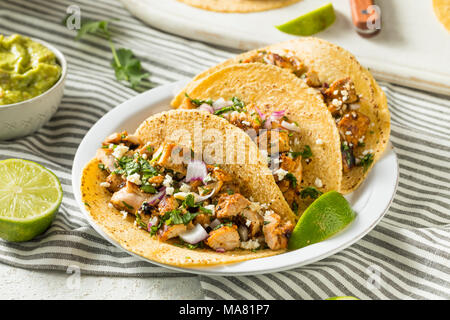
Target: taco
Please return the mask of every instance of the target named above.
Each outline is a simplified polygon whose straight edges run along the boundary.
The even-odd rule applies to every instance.
[[[322,193],[331,190],[339,190],[342,177],[339,136],[332,117],[314,89],[310,88],[296,77],[274,66],[255,63],[247,63],[223,68],[199,81],[185,93],[186,98],[180,108],[197,108],[224,118],[250,135],[258,146],[263,156],[267,158],[267,165],[271,168],[275,180],[294,213],[300,214],[312,200]]]
[[[219,12],[225,12],[246,13],[251,12],[264,11],[284,7],[300,1],[301,0],[177,0],[179,1],[192,6],[206,10],[214,11]]]
[[[136,254],[160,263],[178,266],[198,266],[230,263],[274,255],[284,252],[296,218],[285,201],[256,146],[247,135],[221,118],[202,112],[191,110],[172,110],[151,117],[144,121],[132,136],[125,131],[108,136],[97,151],[96,157],[89,162],[83,172],[81,187],[83,201],[90,216],[97,226],[124,248]],[[242,154],[250,155],[243,161],[235,161]],[[238,137],[241,143],[237,143],[227,137]],[[232,161],[223,161],[224,155]]]
[[[316,90],[317,94],[328,109],[334,120],[340,135],[342,160],[342,183],[339,191],[345,194],[353,191],[359,186],[375,163],[381,156],[387,145],[390,133],[390,116],[385,95],[369,71],[362,67],[352,54],[340,47],[323,40],[315,38],[305,38],[288,41],[245,53],[224,62],[200,74],[180,93],[172,100],[172,107],[179,108],[186,99],[185,92],[189,92],[207,77],[224,67],[245,63],[258,63],[276,66],[294,75],[310,87]]]

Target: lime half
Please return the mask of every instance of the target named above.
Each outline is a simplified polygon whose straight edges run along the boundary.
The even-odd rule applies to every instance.
[[[289,240],[289,249],[298,249],[324,240],[334,235],[342,230],[352,222],[356,215],[345,198],[339,193],[335,191],[331,191],[322,195],[309,206],[302,215],[296,225]]]
[[[61,203],[63,192],[58,178],[51,172],[39,164],[30,161],[19,159],[7,159],[0,162],[0,237],[6,240],[15,242],[26,241],[31,239],[45,231],[51,223]]]
[[[276,27],[278,29],[283,32],[294,35],[305,36],[309,36],[315,34],[324,30],[334,23],[336,17],[334,9],[332,3],[329,3],[319,8],[294,19]]]
[[[336,297],[331,297],[324,300],[361,300],[357,298],[352,296],[338,296]]]

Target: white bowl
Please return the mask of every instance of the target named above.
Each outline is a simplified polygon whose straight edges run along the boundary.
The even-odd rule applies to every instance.
[[[67,63],[63,54],[53,46],[41,40],[32,38],[32,40],[41,43],[55,54],[56,58],[62,69],[61,75],[59,79],[50,89],[39,95],[30,99],[17,103],[5,105],[0,105],[0,140],[7,140],[22,137],[30,134],[41,128],[56,112],[63,96],[65,83],[67,72]]]

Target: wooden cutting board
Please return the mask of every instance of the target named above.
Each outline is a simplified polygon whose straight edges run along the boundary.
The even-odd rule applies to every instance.
[[[380,6],[382,17],[382,30],[376,37],[367,39],[361,37],[353,30],[349,0],[336,0],[332,2],[336,10],[337,20],[330,28],[316,35],[344,47],[356,55],[363,65],[369,68],[378,79],[400,84],[429,91],[450,95],[450,35],[434,16],[431,0],[379,0],[375,3]],[[274,27],[301,15],[330,1],[327,0],[304,0],[288,7],[262,12],[246,14],[217,13],[194,8],[174,0],[120,0],[130,12],[150,25],[165,31],[193,39],[243,50],[247,50],[282,41],[295,38],[279,31]]]

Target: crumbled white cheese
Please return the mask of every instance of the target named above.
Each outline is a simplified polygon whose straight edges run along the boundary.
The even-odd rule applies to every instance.
[[[113,208],[114,207],[112,203],[109,202],[108,205],[109,208]]]
[[[247,227],[250,227],[251,223],[251,220],[247,219],[245,224],[246,224]]]
[[[114,150],[112,154],[115,158],[119,159],[122,158],[125,153],[128,152],[129,148],[127,146],[119,145],[114,149]]]
[[[271,210],[266,210],[265,213],[265,215],[270,215],[274,212]]]
[[[348,95],[348,91],[346,90],[341,90],[341,95],[345,96]]]
[[[125,220],[127,218],[128,214],[128,212],[126,211],[120,211],[120,212],[122,215],[122,219]]]
[[[333,99],[332,102],[333,105],[338,107],[342,106],[343,102],[337,99]]]
[[[262,203],[261,206],[263,209],[268,209],[269,208],[269,204],[265,203]]]
[[[166,187],[166,191],[165,189],[167,195],[173,195],[174,189],[173,187]]]
[[[316,178],[315,181],[315,186],[319,188],[323,187],[323,183],[321,179],[320,178]]]
[[[100,186],[105,188],[109,188],[110,187],[110,183],[106,182],[102,182],[101,184],[100,182]]]
[[[242,242],[241,243],[241,248],[248,250],[251,250],[256,249],[260,247],[260,244],[258,240],[256,239],[254,240],[250,239],[250,240]]]
[[[318,145],[322,145],[323,144],[323,140],[319,138],[319,139],[316,140],[316,144]]]
[[[352,110],[356,110],[360,108],[360,105],[357,103],[352,103],[354,104],[350,104],[350,109]]]
[[[127,181],[131,182],[137,185],[141,185],[142,183],[140,176],[138,173],[135,173],[129,176],[127,176]]]
[[[242,125],[243,124],[247,126],[250,126],[252,124],[248,121],[242,121]]]
[[[363,155],[367,155],[369,153],[373,153],[373,150],[371,149],[367,150],[365,150],[363,151]]]
[[[171,187],[171,186],[173,182],[172,176],[171,176],[168,174],[167,174],[164,179],[163,184],[163,186],[167,187],[165,188]]]
[[[145,152],[143,155],[142,153],[142,157],[145,161],[148,157],[148,156]]]
[[[278,169],[273,173],[276,174],[278,176],[278,180],[283,180],[288,173],[289,172],[281,168],[280,168]]]
[[[352,132],[351,131],[347,131],[346,130],[345,135],[352,135]]]
[[[339,91],[338,90],[334,90],[333,94],[336,95],[338,95]]]
[[[180,188],[181,193],[182,192],[186,192],[186,193],[191,191],[191,186],[185,183],[183,183]]]

